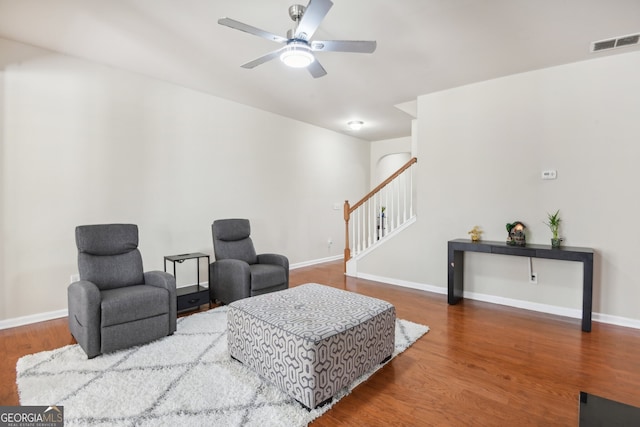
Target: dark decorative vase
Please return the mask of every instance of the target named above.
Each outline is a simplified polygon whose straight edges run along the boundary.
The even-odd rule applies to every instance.
[[[560,248],[562,240],[561,238],[552,238],[551,240],[551,244],[552,248]]]

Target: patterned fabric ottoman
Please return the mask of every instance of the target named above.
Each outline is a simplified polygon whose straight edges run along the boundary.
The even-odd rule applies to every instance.
[[[228,306],[228,347],[231,356],[249,367],[308,408],[314,408],[328,401],[341,389],[391,356],[394,350],[395,338],[395,307],[385,301],[317,284],[306,284],[294,288],[235,301]]]

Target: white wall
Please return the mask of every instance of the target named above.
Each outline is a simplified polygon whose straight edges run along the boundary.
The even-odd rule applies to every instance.
[[[547,213],[560,209],[562,219],[561,232],[567,245],[592,247],[596,250],[594,278],[594,313],[639,321],[640,280],[637,274],[638,251],[635,224],[640,212],[640,201],[636,187],[640,179],[640,78],[640,52],[631,52],[507,77],[423,96],[418,99],[418,141],[420,155],[417,172],[419,218],[414,227],[358,263],[361,273],[447,289],[447,240],[468,237],[467,231],[478,224],[484,231],[483,239],[503,241],[506,237],[505,223],[521,219],[528,227],[528,242],[548,244],[552,233],[543,223]],[[536,286],[527,281],[528,258],[478,254],[468,254],[465,263],[465,291],[579,310],[581,306],[582,275],[581,264],[547,260],[533,260],[540,281]],[[558,180],[542,182],[540,175],[543,169],[557,169]]]
[[[1,189],[2,251],[0,255],[0,320],[64,309],[70,275],[77,272],[74,227],[82,223],[137,222],[145,269],[163,269],[163,256],[198,251],[212,254],[210,223],[216,218],[243,217],[251,219],[253,236],[258,252],[283,252],[293,264],[341,255],[344,245],[342,212],[331,209],[334,203],[361,197],[369,188],[369,142],[350,137],[167,83],[82,60],[0,39],[0,103],[2,184]],[[7,57],[6,52],[21,52],[26,54]],[[327,238],[332,237],[334,245],[328,248]]]

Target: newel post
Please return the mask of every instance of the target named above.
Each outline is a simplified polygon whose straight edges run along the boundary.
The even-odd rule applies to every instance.
[[[345,232],[345,238],[344,261],[344,270],[346,273],[346,263],[351,257],[350,251],[349,234],[350,207],[348,200],[345,200],[344,207]]]

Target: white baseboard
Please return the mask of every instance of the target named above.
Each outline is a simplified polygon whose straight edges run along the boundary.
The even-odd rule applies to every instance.
[[[409,288],[416,289],[428,292],[440,294],[447,294],[447,289],[445,288],[414,282],[397,279],[366,274],[358,273],[355,277],[367,280],[375,281]]]
[[[574,309],[533,302],[502,297],[498,296],[464,291],[464,298],[501,305],[535,311],[550,314],[567,317],[581,319],[582,317],[582,309]]]
[[[0,330],[51,320],[68,316],[68,310],[66,309],[56,311],[41,313],[2,320],[0,320]],[[330,257],[297,263],[290,265],[290,269],[294,269],[342,259],[344,255],[337,255]],[[200,286],[208,287],[208,282],[202,282]],[[195,285],[194,284],[181,285],[180,287]]]
[[[492,295],[483,294],[472,292],[464,292],[464,298],[534,311],[561,316],[580,319],[582,318],[582,310],[556,306],[508,298]],[[368,274],[358,273],[355,277],[409,288],[416,289],[439,294],[447,294],[447,288],[420,283],[372,275]],[[637,329],[640,329],[640,320],[593,312],[592,315],[592,321]]]
[[[640,320],[622,317],[610,315],[599,313],[592,313],[592,320],[597,322],[627,327],[636,329],[640,329]]]
[[[464,297],[469,299],[541,312],[556,315],[579,319],[583,316],[581,310],[555,306],[508,298],[472,292],[465,292]],[[356,277],[368,280],[439,294],[447,294],[447,289],[443,287],[373,275],[360,273]],[[0,330],[66,317],[68,313],[67,309],[19,317],[0,321]],[[632,328],[640,330],[640,320],[599,313],[592,313],[592,320],[596,322]],[[290,265],[290,270],[342,259],[342,254],[331,257],[297,263]],[[208,286],[207,282],[200,285]]]
[[[0,330],[5,329],[46,321],[60,318],[68,316],[68,311],[69,310],[65,309],[53,311],[18,317],[4,320],[0,320]]]
[[[339,254],[341,255],[337,255],[329,257],[313,260],[296,263],[290,265],[290,270],[310,266],[327,262],[339,260],[344,258],[344,254]]]

